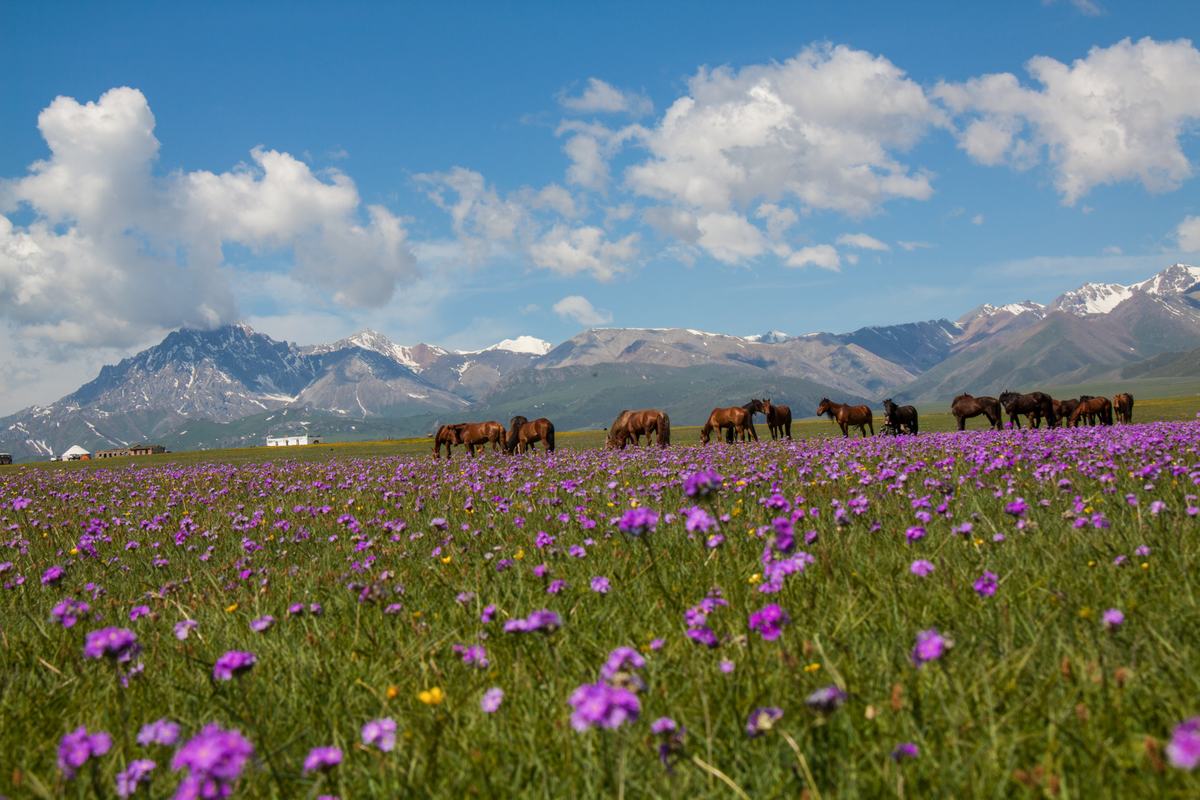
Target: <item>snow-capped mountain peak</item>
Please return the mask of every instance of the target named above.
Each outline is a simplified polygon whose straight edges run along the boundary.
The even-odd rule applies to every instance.
[[[1063,293],[1051,303],[1050,310],[1061,311],[1079,316],[1090,314],[1104,314],[1109,312],[1132,295],[1134,290],[1130,287],[1124,285],[1111,283],[1087,283],[1077,289]]]
[[[970,318],[991,317],[1002,313],[1017,316],[1028,313],[1032,313],[1039,317],[1044,315],[1046,307],[1039,303],[1029,300],[1001,305],[984,304],[970,312],[961,319],[960,323]]]
[[[767,344],[775,344],[787,341],[793,338],[788,334],[778,330],[770,330],[761,334],[756,334],[743,337],[746,341]]]
[[[1170,266],[1148,279],[1131,285],[1130,288],[1152,295],[1169,295],[1186,293],[1200,284],[1200,267],[1178,263]]]
[[[515,338],[503,340],[476,352],[484,352],[498,350],[530,354],[539,356],[544,355],[554,348],[550,342],[528,335],[520,335]]]

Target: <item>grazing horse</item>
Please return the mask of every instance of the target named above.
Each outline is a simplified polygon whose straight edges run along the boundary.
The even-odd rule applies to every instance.
[[[1032,428],[1039,428],[1042,417],[1046,418],[1048,427],[1055,427],[1057,423],[1057,418],[1054,411],[1052,398],[1044,393],[1036,392],[1021,394],[1005,390],[999,397],[999,402],[1007,412],[1014,427],[1020,428],[1020,414],[1026,415]]]
[[[822,398],[816,412],[817,417],[828,414],[830,418],[836,422],[842,430],[843,436],[848,438],[849,427],[858,427],[864,439],[867,435],[867,430],[869,426],[872,437],[875,433],[873,426],[873,416],[869,406],[863,405],[852,406],[847,404],[834,403],[827,398]]]
[[[785,438],[791,441],[792,437],[791,429],[792,414],[789,406],[773,404],[769,399],[761,400],[772,440]]]
[[[957,421],[957,431],[964,431],[967,419],[981,415],[985,415],[989,422],[989,427],[998,430],[1002,429],[1003,420],[1000,403],[995,397],[983,396],[976,397],[965,393],[956,397],[952,403],[951,412]]]
[[[637,411],[623,410],[609,428],[607,446],[611,449],[624,449],[631,438],[635,446],[640,446],[640,437],[644,435],[649,446],[652,442],[651,435],[657,436],[658,447],[666,448],[670,442],[670,421],[667,413],[654,409],[646,409]]]
[[[753,425],[752,413],[744,407],[736,407],[714,408],[700,433],[701,442],[705,444],[709,443],[713,432],[716,431],[719,438],[722,429],[728,429],[726,441],[732,443],[735,434],[744,441],[748,438],[758,441],[758,437]]]
[[[1070,418],[1070,422],[1073,426],[1081,417],[1085,416],[1098,418],[1101,425],[1111,426],[1113,422],[1113,411],[1111,401],[1105,397],[1091,397],[1087,399],[1082,399]]]
[[[888,398],[883,401],[883,405],[885,412],[885,425],[893,428],[896,433],[904,431],[911,434],[916,435],[919,429],[918,414],[914,406],[909,405],[903,406],[896,406],[892,399]]]
[[[1064,427],[1067,425],[1074,411],[1080,403],[1080,399],[1067,399],[1062,401],[1054,400],[1053,404],[1056,416]]]
[[[460,423],[441,426],[434,438],[434,450],[435,460],[439,457],[442,444],[446,447],[447,458],[451,459],[451,445],[466,445],[469,454],[473,457],[477,447],[483,449],[490,443],[494,452],[504,446],[506,432],[504,426],[494,421],[478,423]]]
[[[1132,416],[1134,403],[1134,399],[1132,395],[1128,393],[1120,393],[1114,396],[1112,403],[1116,415],[1117,421],[1127,424],[1132,423]]]
[[[461,424],[458,425],[446,424],[439,427],[434,437],[434,446],[433,450],[435,460],[439,459],[442,446],[445,446],[447,459],[452,459],[452,445],[464,443],[460,437],[460,430]]]
[[[553,423],[546,418],[539,418],[531,422],[522,416],[515,416],[510,422],[505,449],[508,453],[518,452],[523,453],[532,448],[537,441],[544,441],[547,452],[555,452],[555,431]]]

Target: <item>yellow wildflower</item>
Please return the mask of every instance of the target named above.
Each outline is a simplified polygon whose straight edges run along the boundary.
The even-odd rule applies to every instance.
[[[395,685],[389,685],[386,690],[386,695],[389,700],[394,699],[398,696],[399,692],[399,688]]]
[[[804,667],[804,671],[807,673],[813,673],[819,671],[821,668],[821,663],[814,662],[809,664]]]
[[[522,560],[525,556],[525,552],[523,548],[519,548],[514,555],[514,560]]]
[[[432,689],[420,691],[417,696],[419,701],[424,704],[434,706],[439,705],[444,701],[445,697],[443,690],[439,687],[433,687]]]
[[[748,583],[751,585],[756,585],[761,582],[762,577],[760,573],[753,573],[748,579]]]
[[[232,613],[236,611],[239,607],[236,601],[225,608],[226,613]]]

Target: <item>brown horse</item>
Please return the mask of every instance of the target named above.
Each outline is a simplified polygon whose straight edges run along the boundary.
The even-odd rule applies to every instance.
[[[484,448],[490,443],[493,451],[500,449],[504,444],[506,434],[504,426],[494,421],[477,423],[460,423],[441,426],[434,438],[434,451],[435,459],[439,458],[441,446],[445,445],[447,458],[451,458],[451,445],[466,445],[469,454],[473,457],[477,447]]]
[[[785,438],[791,441],[792,437],[791,429],[792,415],[789,405],[776,405],[769,399],[762,400],[763,412],[766,418],[772,440]]]
[[[874,435],[873,416],[869,406],[863,405],[853,406],[846,404],[835,403],[824,397],[817,408],[816,415],[821,416],[826,414],[840,426],[844,437],[849,437],[849,427],[858,427],[864,439],[867,435],[867,428],[870,428],[872,437]]]
[[[459,430],[462,425],[455,425],[447,424],[439,427],[434,437],[434,447],[433,449],[435,461],[439,458],[441,449],[444,445],[446,451],[447,460],[452,458],[452,446],[456,444],[462,444]]]
[[[1005,390],[999,397],[999,402],[1006,410],[1014,427],[1020,428],[1020,415],[1025,414],[1032,428],[1039,428],[1042,417],[1046,418],[1048,427],[1055,427],[1058,421],[1053,408],[1053,399],[1048,395],[1041,392],[1034,392],[1026,394],[1021,394]]]
[[[1132,416],[1134,404],[1134,399],[1132,395],[1128,393],[1119,393],[1113,397],[1112,402],[1116,417],[1119,422],[1127,424],[1132,423]]]
[[[523,453],[532,448],[537,441],[544,441],[547,452],[555,452],[555,431],[553,423],[546,418],[539,418],[531,422],[522,416],[515,416],[510,422],[505,449],[508,453],[516,452]]]
[[[658,446],[664,448],[670,444],[670,421],[667,413],[654,409],[646,409],[637,411],[623,410],[609,428],[607,446],[611,449],[624,449],[631,438],[635,446],[640,446],[640,437],[644,435],[650,446],[652,434],[657,437]]]
[[[1065,427],[1069,422],[1070,418],[1074,411],[1080,403],[1080,399],[1067,399],[1062,401],[1056,400],[1052,401],[1056,417]]]
[[[1003,420],[1000,403],[995,397],[983,396],[976,397],[966,393],[956,396],[952,403],[951,413],[957,419],[957,431],[964,431],[967,419],[983,415],[989,420],[989,429],[1002,430]]]
[[[1105,397],[1092,397],[1087,399],[1082,399],[1070,418],[1070,424],[1075,425],[1083,416],[1098,418],[1101,425],[1113,425],[1113,413],[1111,401]]]
[[[722,429],[728,429],[726,441],[732,443],[735,434],[742,439],[750,438],[757,442],[758,438],[753,425],[752,412],[743,407],[714,408],[700,433],[701,442],[705,444],[709,443],[713,432],[716,431],[719,437]]]

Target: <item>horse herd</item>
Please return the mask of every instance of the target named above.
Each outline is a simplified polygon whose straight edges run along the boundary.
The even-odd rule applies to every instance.
[[[1030,427],[1038,428],[1044,418],[1048,426],[1090,424],[1112,425],[1115,421],[1132,423],[1134,396],[1122,392],[1111,399],[1084,395],[1076,399],[1056,400],[1043,392],[1019,393],[1005,391],[996,397],[961,394],[950,405],[959,431],[965,430],[966,419],[985,415],[991,428],[1002,430],[1004,412],[1014,427],[1021,428],[1020,417],[1025,416]],[[437,460],[444,446],[449,460],[452,446],[464,445],[471,456],[490,445],[493,451],[524,453],[541,441],[548,452],[555,450],[555,427],[547,417],[532,420],[516,415],[507,428],[497,421],[441,425],[434,437],[434,456]],[[754,414],[764,415],[772,439],[792,439],[792,409],[767,399],[754,399],[741,406],[713,408],[699,435],[703,445],[723,436],[726,442],[759,440],[754,425]],[[631,443],[639,447],[643,436],[649,444],[666,447],[670,444],[671,426],[668,414],[658,409],[622,410],[608,429],[607,448],[623,449]],[[815,415],[827,416],[837,424],[845,438],[856,427],[864,437],[876,434],[871,406],[843,404],[822,397]],[[882,402],[884,414],[880,435],[918,434],[919,430],[918,410],[912,405],[897,406],[890,397]]]

